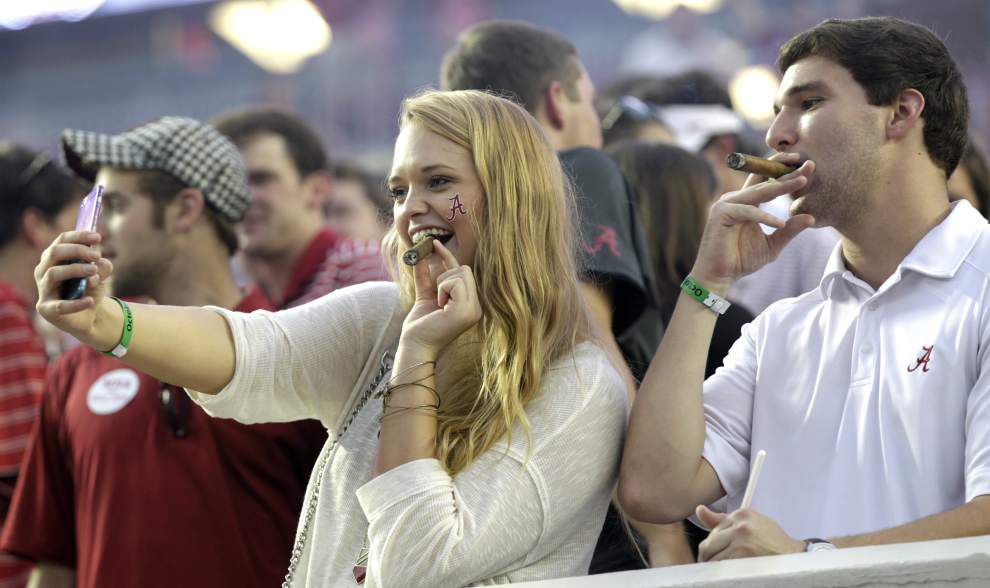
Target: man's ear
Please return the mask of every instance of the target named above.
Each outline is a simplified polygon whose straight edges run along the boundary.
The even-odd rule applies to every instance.
[[[887,135],[889,139],[900,140],[907,136],[913,129],[917,127],[922,115],[925,105],[924,96],[917,89],[909,88],[901,92],[893,105],[893,109],[887,125]]]
[[[547,120],[554,130],[561,131],[564,125],[563,101],[567,99],[562,85],[557,81],[551,81],[544,93],[544,102]]]
[[[329,201],[333,182],[332,176],[327,171],[319,170],[308,175],[304,181],[302,187],[306,197],[305,204],[308,209],[323,210]]]
[[[206,204],[204,196],[200,190],[196,188],[186,188],[177,193],[169,207],[174,211],[171,215],[172,225],[177,232],[187,232],[195,225],[199,218],[203,215]]]

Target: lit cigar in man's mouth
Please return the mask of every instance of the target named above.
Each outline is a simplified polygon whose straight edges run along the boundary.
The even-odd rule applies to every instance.
[[[726,164],[729,168],[772,178],[778,178],[796,170],[797,168],[776,161],[739,153],[732,153],[726,157]]]
[[[414,266],[427,257],[433,252],[433,242],[436,238],[432,236],[428,236],[413,247],[409,249],[404,253],[402,258],[404,263],[409,266]]]

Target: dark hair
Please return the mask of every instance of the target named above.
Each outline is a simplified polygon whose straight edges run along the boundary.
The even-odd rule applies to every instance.
[[[174,200],[177,194],[190,186],[170,173],[160,170],[134,170],[138,188],[142,193],[150,197],[154,205],[152,222],[155,228],[163,228],[165,207]],[[238,239],[233,224],[224,218],[207,202],[203,212],[213,227],[218,238],[227,249],[229,255],[233,255],[238,250]]]
[[[300,178],[304,178],[314,172],[326,170],[328,165],[327,153],[317,132],[301,117],[285,111],[272,108],[249,108],[221,114],[211,120],[210,124],[240,148],[261,134],[275,134],[283,139]]]
[[[969,114],[966,88],[960,71],[942,41],[928,29],[920,25],[891,17],[871,17],[849,20],[829,19],[795,36],[781,47],[778,57],[778,67],[782,73],[798,61],[811,57],[822,57],[843,66],[864,90],[871,105],[891,105],[903,90],[912,88],[924,95],[925,105],[921,116],[925,121],[923,133],[925,146],[933,162],[950,176],[958,164],[966,142]]]
[[[49,223],[67,206],[83,193],[84,187],[70,171],[57,164],[45,152],[37,152],[10,142],[1,142],[0,147],[0,248],[11,242],[20,234],[23,215],[29,209],[37,210]]]
[[[986,217],[990,214],[990,170],[985,153],[975,141],[974,137],[970,136],[962,156],[959,166],[968,176],[978,202],[978,211]]]
[[[580,74],[575,46],[561,35],[553,31],[523,22],[494,20],[482,23],[466,30],[459,36],[458,43],[444,56],[441,74],[443,90],[485,90],[505,95],[522,106],[532,114],[541,102],[544,93],[553,80],[559,82],[570,100],[575,101],[579,99],[577,84]]]
[[[645,81],[639,85],[640,98],[651,103],[663,106],[670,105],[703,105],[716,104],[724,106],[731,110],[733,106],[727,87],[713,73],[696,69],[673,75],[654,79],[650,82]]]
[[[654,78],[650,81],[643,81],[638,88],[640,99],[661,107],[677,105],[718,105],[734,111],[733,104],[726,84],[719,79],[713,72],[699,69],[695,69],[678,74]],[[730,136],[733,141],[732,150],[748,154],[763,156],[768,149],[752,129],[747,126],[742,132],[711,136],[699,151],[706,149],[717,136]]]
[[[392,217],[392,201],[386,191],[384,183],[355,163],[345,161],[336,163],[330,167],[330,174],[336,181],[357,181],[363,186],[365,195],[368,200],[376,209],[379,217],[384,224],[390,224]]]
[[[709,210],[714,198],[718,180],[706,158],[672,145],[641,141],[628,141],[619,143],[607,149],[632,187],[638,211],[646,233],[649,255],[653,261],[656,284],[656,297],[661,306],[672,306],[678,295],[680,284],[695,261]]]

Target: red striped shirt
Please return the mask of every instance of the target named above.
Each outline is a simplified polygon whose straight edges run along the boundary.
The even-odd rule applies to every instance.
[[[0,280],[0,478],[6,479],[0,486],[0,522],[5,520],[13,489],[6,484],[18,475],[22,458],[28,443],[30,431],[38,415],[38,403],[43,389],[47,359],[43,342],[33,326],[31,309],[25,300],[16,293],[11,285]],[[33,564],[5,553],[0,553],[0,588],[16,588],[25,586]]]
[[[47,361],[43,342],[33,327],[30,307],[14,290],[9,284],[0,281],[0,477],[9,477],[17,474],[31,427],[37,414],[37,405],[43,386]]]

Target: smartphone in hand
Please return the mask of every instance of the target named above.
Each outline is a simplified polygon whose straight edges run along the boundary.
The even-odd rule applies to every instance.
[[[95,231],[101,210],[102,205],[103,185],[96,185],[84,198],[81,203],[75,230],[80,231]],[[60,298],[64,300],[75,300],[80,298],[85,294],[87,277],[65,280],[60,287]],[[81,260],[72,260],[65,264],[80,263],[85,263]]]

